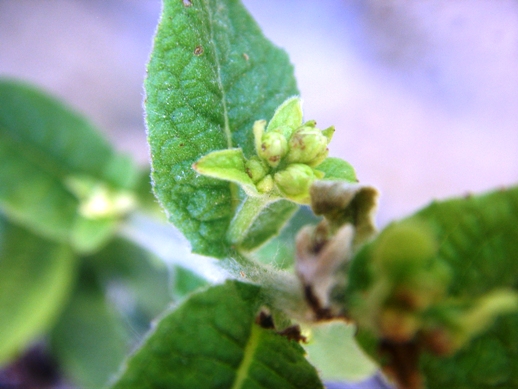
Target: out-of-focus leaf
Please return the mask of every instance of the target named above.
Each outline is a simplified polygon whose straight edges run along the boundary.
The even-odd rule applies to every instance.
[[[199,175],[192,169],[192,164],[212,151],[240,147],[247,158],[255,154],[252,128],[255,120],[271,118],[276,108],[288,97],[297,93],[292,67],[285,53],[270,43],[238,0],[186,1],[166,0],[154,44],[146,81],[146,109],[152,160],[155,191],[164,208],[168,211],[170,219],[190,240],[194,252],[217,257],[227,256],[230,245],[225,236],[239,200],[235,184]]]
[[[39,235],[56,241],[72,243],[79,251],[93,249],[107,239],[114,229],[105,227],[110,216],[93,218],[83,213],[85,201],[92,200],[94,193],[84,193],[89,199],[80,199],[70,186],[71,181],[79,182],[85,179],[111,191],[115,197],[124,195],[134,184],[136,173],[130,160],[115,153],[94,127],[79,115],[53,98],[34,88],[14,80],[0,80],[0,171],[0,209],[11,219]],[[108,203],[101,204],[99,195],[94,203],[90,203],[90,210],[94,207],[102,212]],[[98,229],[91,225],[98,223]]]
[[[144,316],[143,320],[147,321],[146,326],[172,302],[171,284],[169,270],[166,265],[152,254],[133,243],[122,238],[118,238],[113,240],[101,250],[93,255],[84,258],[93,268],[99,280],[108,291],[112,288],[117,292],[125,295],[126,303],[129,307],[133,314]]]
[[[182,299],[191,293],[200,288],[208,285],[208,282],[204,279],[198,276],[189,270],[179,266],[175,266],[174,271],[173,294],[176,299]]]
[[[338,321],[321,324],[312,328],[309,343],[303,347],[308,351],[308,359],[318,370],[322,379],[326,381],[358,381],[363,380],[374,374],[377,369],[377,365],[364,354],[358,347],[354,339],[355,327]]]
[[[253,323],[261,302],[259,287],[234,281],[230,281],[193,295],[174,311],[164,316],[142,347],[128,361],[123,372],[112,388],[206,388],[231,388],[235,389],[248,388],[286,389],[323,388],[315,369],[305,360],[302,347],[270,330],[264,329]]]
[[[34,339],[49,329],[61,311],[71,290],[71,285],[75,275],[75,261],[69,248],[40,238],[23,229],[12,224],[0,215],[0,364],[2,364],[23,350]]]
[[[387,240],[386,236],[399,225],[424,229],[407,232],[408,237],[416,237],[408,242],[384,243],[390,257],[389,269],[394,269],[394,278],[388,283],[397,281],[412,282],[414,275],[419,281],[412,290],[418,302],[420,297],[426,304],[415,312],[407,310],[407,314],[417,315],[421,338],[426,337],[428,347],[421,357],[420,363],[428,389],[451,388],[512,388],[518,386],[518,313],[510,313],[518,285],[518,188],[514,187],[480,195],[435,202],[403,221],[390,226],[373,242],[365,246],[353,260],[349,273],[348,302],[352,313],[357,312],[364,322],[380,317],[375,307],[383,307],[396,297],[390,294],[383,298],[384,291],[401,290],[402,284],[383,289],[375,269],[384,264],[372,263],[382,250],[380,244]],[[361,343],[374,355],[378,339],[368,327],[359,332]],[[436,253],[429,258],[430,244],[420,236],[425,230],[436,246]],[[438,356],[432,350],[457,350],[456,347],[462,347],[451,356]],[[390,319],[394,327],[401,326],[405,316],[395,316]],[[509,303],[499,308],[500,301],[497,296],[504,296]],[[371,307],[370,313],[360,307],[366,304]],[[447,289],[441,292],[441,281]],[[424,289],[429,280],[435,281]],[[421,252],[427,255],[420,259]]]
[[[59,321],[52,331],[51,338],[52,352],[57,358],[64,373],[74,384],[84,388],[102,388],[116,372],[118,367],[129,350],[127,330],[114,310],[107,302],[101,289],[96,286],[95,281],[87,279],[91,276],[83,274],[81,283]]]
[[[138,201],[139,209],[147,213],[152,215],[158,219],[166,219],[165,212],[161,207],[153,192],[152,188],[151,179],[151,173],[149,169],[144,169],[146,170],[141,171],[138,178],[136,186],[136,193]]]

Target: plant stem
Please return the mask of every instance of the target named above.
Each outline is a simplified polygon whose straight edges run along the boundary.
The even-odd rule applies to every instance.
[[[238,209],[230,224],[227,234],[227,238],[231,244],[236,245],[242,242],[247,235],[250,228],[261,212],[272,200],[267,196],[255,197],[247,196]]]

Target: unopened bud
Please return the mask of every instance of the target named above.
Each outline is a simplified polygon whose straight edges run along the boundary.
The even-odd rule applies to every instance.
[[[287,161],[294,163],[304,163],[310,166],[316,166],[322,162],[328,155],[328,139],[322,132],[322,131],[312,126],[305,125],[294,132],[291,137],[289,143],[289,152],[287,156]]]
[[[271,175],[266,175],[263,179],[259,181],[256,185],[257,190],[261,193],[266,193],[271,192],[274,186],[274,181]]]
[[[256,183],[265,177],[269,170],[267,166],[265,166],[263,162],[258,157],[254,156],[246,162],[245,166],[245,170],[248,175],[254,183]]]
[[[280,132],[274,130],[274,131],[267,132],[262,135],[260,147],[258,151],[259,156],[263,158],[271,167],[276,167],[280,163],[281,159],[285,156],[288,151],[288,144],[287,140],[284,135]]]
[[[277,186],[282,193],[288,198],[294,201],[305,204],[309,203],[310,198],[309,189],[312,183],[316,178],[316,177],[312,168],[304,164],[291,164],[285,169],[275,174],[274,179]]]

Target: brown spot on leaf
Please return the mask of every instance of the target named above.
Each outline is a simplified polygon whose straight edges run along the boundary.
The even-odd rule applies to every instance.
[[[249,58],[248,54],[244,53],[243,52],[243,56],[246,61],[250,60],[249,59]]]
[[[292,325],[280,331],[276,331],[277,334],[287,338],[288,340],[292,340],[298,342],[307,342],[307,339],[301,334],[300,325]],[[275,330],[273,318],[270,313],[262,309],[256,318],[255,323],[265,329]]]
[[[267,312],[263,310],[261,310],[255,321],[256,323],[257,324],[263,328],[268,329],[273,329],[275,328],[272,316]]]
[[[194,51],[194,55],[199,56],[203,54],[204,50],[202,46],[200,45],[196,47]]]
[[[300,343],[301,342],[307,343],[307,338],[301,334],[301,330],[299,325],[293,325],[288,327],[281,331],[276,332],[282,336],[286,337],[288,340],[292,340]]]
[[[183,0],[183,4],[185,7],[189,7],[192,6],[192,1],[188,0]]]

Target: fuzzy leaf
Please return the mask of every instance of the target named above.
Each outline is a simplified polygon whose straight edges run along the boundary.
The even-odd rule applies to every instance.
[[[295,130],[302,125],[303,116],[301,99],[297,97],[293,97],[286,100],[282,105],[277,108],[274,115],[267,125],[266,131],[274,130],[279,127],[286,126],[293,130]]]
[[[356,174],[354,168],[347,162],[339,158],[330,157],[325,159],[322,163],[317,166],[316,169],[324,173],[325,173],[324,180],[329,180],[344,181],[353,183],[357,182]]]
[[[229,245],[224,238],[238,202],[237,191],[230,189],[234,184],[199,175],[192,169],[192,164],[212,151],[240,147],[247,158],[255,154],[252,128],[255,120],[271,118],[276,108],[288,97],[297,93],[292,67],[285,53],[271,44],[262,34],[259,28],[238,0],[187,1],[166,0],[157,32],[145,82],[147,122],[151,150],[155,193],[168,213],[170,220],[189,238],[194,252],[222,258],[228,254]]]
[[[113,389],[132,388],[150,389],[155,388],[229,388],[238,389],[245,388],[286,389],[323,388],[313,367],[305,360],[302,347],[270,330],[263,329],[254,323],[260,304],[260,290],[257,286],[230,281],[225,284],[213,287],[193,295],[174,311],[164,316],[142,347],[129,360],[119,380],[113,385]]]
[[[447,264],[451,278],[446,298],[451,298],[455,301],[463,301],[467,304],[495,297],[502,288],[511,288],[515,290],[518,286],[518,262],[516,258],[518,247],[518,188],[514,187],[481,195],[435,202],[404,221],[425,226],[434,234],[438,247],[434,262],[430,263],[429,268],[434,269],[433,265],[441,262]],[[428,389],[449,388],[474,388],[487,389],[495,387],[509,388],[518,386],[518,313],[507,314],[497,317],[493,315],[494,323],[452,356],[441,358],[428,352],[421,355],[421,366]],[[352,262],[348,295],[351,303],[359,303],[374,280],[374,273],[370,264],[374,254],[372,247],[376,247],[377,240],[359,252]],[[373,336],[366,331],[360,333],[362,344],[369,348],[368,343],[373,346]],[[467,322],[467,327],[480,325],[476,322]],[[452,315],[456,312],[444,311],[444,315]]]
[[[86,177],[90,181],[99,183],[116,191],[125,191],[131,188],[136,177],[134,168],[126,158],[118,156],[90,123],[54,99],[35,89],[22,83],[10,80],[1,80],[0,85],[0,167],[0,209],[11,219],[39,235],[56,241],[72,243],[78,250],[90,250],[102,243],[111,233],[114,228],[105,228],[107,219],[100,220],[96,229],[96,220],[86,218],[80,213],[81,202],[77,194],[68,186],[71,179],[78,181],[75,177]]]
[[[75,271],[75,261],[68,247],[44,240],[19,227],[7,222],[0,214],[0,365],[22,351],[29,343],[49,329],[61,311],[70,291]]]
[[[297,211],[298,207],[296,204],[286,200],[280,200],[268,204],[258,216],[246,232],[246,235],[239,245],[240,248],[246,251],[254,249],[260,246],[272,237],[277,235],[291,217]]]
[[[245,159],[241,149],[227,149],[223,150],[215,151],[203,157],[192,166],[199,173],[211,177],[236,183],[242,187],[248,195],[257,195],[259,194],[252,180],[245,171]]]

